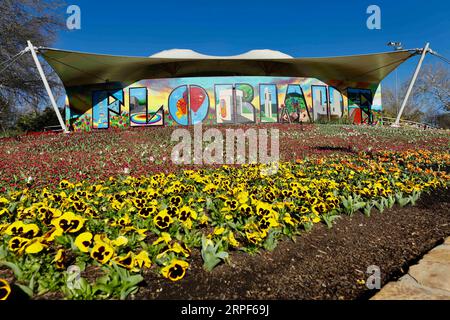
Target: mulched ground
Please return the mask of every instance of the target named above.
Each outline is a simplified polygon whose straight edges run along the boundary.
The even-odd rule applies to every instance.
[[[231,253],[231,265],[223,264],[208,273],[202,269],[202,261],[199,252],[194,252],[194,258],[186,276],[180,281],[172,283],[150,271],[145,275],[146,282],[133,299],[367,299],[374,295],[378,290],[368,290],[364,284],[358,284],[358,280],[367,279],[367,266],[376,265],[381,269],[382,285],[401,276],[427,252],[443,241],[445,237],[450,235],[450,190],[443,190],[431,195],[423,195],[415,207],[395,207],[382,213],[373,210],[371,216],[367,217],[359,213],[352,217],[342,216],[331,230],[324,225],[316,225],[311,232],[302,235],[294,242],[287,240],[281,241],[273,252],[264,252],[252,256],[242,252]]]

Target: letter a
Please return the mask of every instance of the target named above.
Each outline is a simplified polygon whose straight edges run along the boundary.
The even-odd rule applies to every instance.
[[[381,10],[379,6],[375,5],[370,5],[367,9],[366,14],[371,14],[368,18],[366,24],[368,29],[372,30],[375,29],[381,29]]]

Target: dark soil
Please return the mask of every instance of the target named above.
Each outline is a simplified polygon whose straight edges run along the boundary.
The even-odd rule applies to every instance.
[[[231,264],[222,264],[210,272],[202,270],[202,260],[198,251],[194,252],[188,272],[182,280],[173,283],[150,271],[145,276],[145,282],[134,298],[139,299],[366,299],[375,294],[378,290],[370,290],[360,281],[368,278],[366,271],[371,264],[381,268],[382,285],[397,279],[408,271],[409,266],[416,263],[423,255],[450,235],[450,190],[443,190],[430,195],[423,195],[416,206],[395,207],[381,213],[373,210],[370,218],[358,213],[352,217],[342,216],[330,230],[324,225],[316,225],[311,232],[302,235],[294,242],[287,240],[281,241],[273,252],[262,252],[253,256],[243,252],[235,252],[231,254]]]

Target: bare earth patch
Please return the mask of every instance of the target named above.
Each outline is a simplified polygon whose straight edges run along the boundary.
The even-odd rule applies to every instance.
[[[409,266],[415,264],[423,255],[450,235],[450,190],[444,190],[431,195],[423,195],[415,207],[395,207],[380,213],[375,210],[369,218],[359,213],[352,217],[342,216],[331,230],[324,225],[316,225],[310,233],[305,233],[294,242],[287,240],[281,241],[273,252],[263,252],[252,256],[243,252],[234,252],[231,256],[231,265],[222,264],[209,273],[202,269],[202,262],[199,252],[194,252],[194,258],[185,278],[178,282],[171,283],[152,272],[146,274],[145,284],[134,298],[139,299],[367,299],[374,295],[378,290],[370,290],[358,280],[365,280],[369,276],[365,273],[369,265],[377,265],[381,268],[382,285],[397,279],[407,272]]]

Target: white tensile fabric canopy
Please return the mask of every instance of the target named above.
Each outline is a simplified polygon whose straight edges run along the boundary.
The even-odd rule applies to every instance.
[[[38,48],[39,52],[53,68],[59,76],[66,87],[89,85],[111,82],[119,82],[131,84],[140,80],[147,79],[216,76],[266,76],[307,77],[316,78],[325,82],[332,80],[336,83],[337,89],[344,89],[351,83],[359,82],[378,83],[399,65],[414,55],[419,54],[421,50],[405,50],[381,53],[332,57],[308,58],[294,58],[278,51],[266,50],[253,50],[241,55],[224,57],[208,56],[189,50],[176,49],[163,51],[149,57],[140,57],[118,56],[87,53],[46,48]]]

